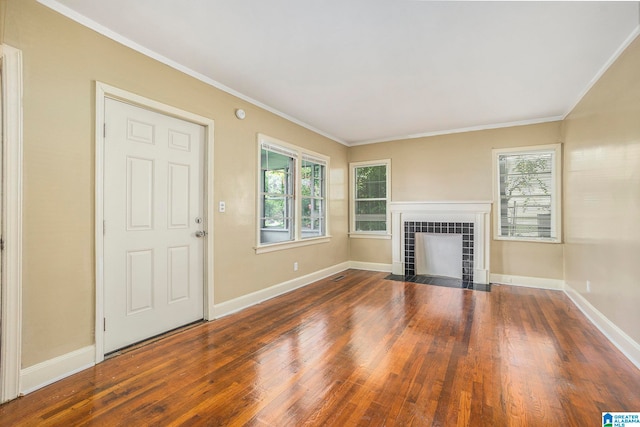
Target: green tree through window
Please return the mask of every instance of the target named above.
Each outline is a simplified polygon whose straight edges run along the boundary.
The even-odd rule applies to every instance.
[[[376,232],[387,231],[387,211],[388,197],[387,190],[388,186],[387,177],[387,164],[374,164],[370,165],[356,166],[354,170],[354,220],[355,231],[360,232],[372,231]]]
[[[325,192],[325,166],[308,159],[303,159],[301,171],[301,203],[302,227],[303,237],[315,236],[324,234],[323,228],[325,223],[324,212]]]
[[[276,243],[291,242],[327,236],[327,173],[329,158],[289,144],[271,139],[263,135],[259,140],[260,163],[259,167],[258,226],[257,235],[259,247]]]
[[[287,154],[273,151],[263,147],[261,151],[261,212],[260,225],[262,230],[260,243],[269,243],[293,240],[294,236],[293,215],[294,181],[293,174],[294,158]]]

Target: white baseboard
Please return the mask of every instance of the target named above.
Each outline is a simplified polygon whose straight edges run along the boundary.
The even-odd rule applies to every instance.
[[[21,370],[20,375],[20,394],[27,394],[95,365],[95,346],[91,345],[37,364]],[[214,306],[216,318],[224,316],[277,296],[307,285],[350,268],[349,262],[344,262],[322,270],[243,296]]]
[[[561,280],[509,275],[491,274],[491,283],[497,283],[520,286],[548,289],[563,290],[574,303],[585,315],[630,361],[640,369],[640,345],[614,324],[593,306],[581,295]],[[20,377],[20,394],[27,394],[83,370],[95,366],[95,346],[91,345],[40,363],[21,370]],[[215,314],[217,318],[230,314],[322,279],[350,268],[386,272],[391,272],[391,264],[368,263],[355,261],[338,264],[310,274],[296,278],[232,300],[215,305]]]
[[[387,272],[391,273],[392,269],[392,264],[376,263],[365,262],[357,261],[350,261],[349,264],[352,269],[366,270],[380,272]]]
[[[350,262],[344,262],[315,272],[310,274],[293,279],[234,299],[214,305],[214,313],[216,319],[236,312],[275,297],[289,292],[350,268]]]
[[[520,276],[497,274],[492,273],[490,276],[490,283],[502,284],[527,287],[556,290],[563,290],[565,282],[560,279],[540,278],[536,277]]]
[[[21,370],[20,377],[20,390],[21,394],[27,394],[90,367],[94,366],[95,362],[95,346],[91,345],[45,361]]]
[[[564,290],[567,295],[591,322],[604,334],[606,338],[620,350],[634,365],[640,369],[640,344],[635,341],[611,321],[580,294],[570,286],[566,285]]]

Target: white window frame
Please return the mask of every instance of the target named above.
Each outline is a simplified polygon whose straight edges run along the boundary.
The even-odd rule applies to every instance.
[[[331,237],[329,233],[329,173],[330,161],[329,157],[263,134],[258,134],[257,151],[256,220],[256,246],[254,247],[256,254],[265,253],[297,247],[329,242]],[[261,243],[262,223],[261,225],[262,205],[261,152],[263,145],[279,148],[294,158],[293,173],[294,186],[293,199],[293,219],[294,235],[293,239],[282,242],[266,243]],[[320,236],[303,237],[302,226],[302,215],[301,168],[303,160],[323,165],[325,169],[324,180],[324,224],[323,228],[324,234]]]
[[[349,186],[350,190],[349,195],[350,214],[349,237],[354,238],[391,239],[391,215],[390,211],[391,193],[391,159],[380,159],[380,160],[353,162],[349,164],[350,171]],[[366,167],[371,166],[386,166],[386,230],[382,231],[356,231],[355,198],[356,194],[355,185],[355,173],[357,168]]]
[[[326,223],[328,213],[326,209],[327,197],[327,167],[328,163],[325,159],[321,159],[303,152],[300,161],[300,183],[301,187],[300,196],[300,206],[301,210],[300,221],[300,230],[302,239],[309,239],[318,237],[322,237],[327,234]],[[323,216],[319,218],[314,218],[313,209],[310,210],[309,220],[314,224],[314,219],[320,219],[319,225],[320,235],[316,236],[312,235],[304,236],[305,230],[302,226],[302,223],[306,217],[302,214],[302,203],[304,199],[309,199],[313,207],[319,202],[320,206],[322,207],[320,211]],[[311,176],[311,183],[310,187],[312,195],[306,196],[302,194],[302,172],[306,163],[323,167],[323,173],[320,179],[320,197],[313,194],[316,188],[315,183],[316,178],[313,174],[313,169]],[[315,230],[312,226],[311,230]]]
[[[552,243],[562,243],[562,209],[561,205],[562,199],[562,143],[510,148],[492,149],[493,163],[493,172],[494,222],[493,227],[494,233],[494,240]],[[552,171],[551,218],[551,233],[553,237],[542,237],[534,238],[530,237],[504,236],[501,235],[501,210],[499,156],[507,154],[510,155],[544,153],[552,153],[553,158]]]
[[[299,164],[298,155],[296,151],[283,146],[274,144],[270,142],[262,141],[260,144],[258,201],[259,215],[258,220],[259,236],[261,237],[262,232],[269,231],[286,235],[287,239],[280,243],[290,242],[295,240],[295,234],[297,230],[295,207],[296,197],[295,199],[297,178],[296,174]],[[263,170],[262,159],[262,150],[266,150],[271,153],[277,154],[290,159],[289,169],[285,174],[284,188],[282,193],[265,193],[264,190],[267,170]],[[283,228],[268,228],[263,222],[265,213],[262,208],[267,197],[271,198],[275,197],[284,201],[283,224]],[[273,244],[277,242],[267,243],[263,243],[258,239],[258,245]]]

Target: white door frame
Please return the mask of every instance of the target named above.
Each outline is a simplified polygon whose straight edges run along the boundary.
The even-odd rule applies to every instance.
[[[2,44],[0,48],[0,55],[2,79],[2,167],[3,173],[2,188],[2,235],[6,246],[2,252],[1,307],[2,328],[0,338],[0,403],[16,398],[20,390],[21,351],[22,333],[22,163],[23,141],[22,90],[22,52],[10,46]]]
[[[201,125],[205,127],[204,196],[205,219],[206,229],[208,236],[205,241],[204,284],[204,320],[214,320],[213,245],[213,215],[214,211],[213,190],[214,121],[210,119],[161,103],[97,81],[96,86],[96,100],[95,141],[96,145],[95,172],[95,253],[96,270],[95,339],[96,345],[95,364],[104,360],[104,340],[103,329],[104,307],[104,234],[103,230],[104,218],[104,130],[105,98],[116,99],[143,108]]]

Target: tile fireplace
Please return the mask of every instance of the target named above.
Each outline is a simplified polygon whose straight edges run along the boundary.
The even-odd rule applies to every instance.
[[[489,266],[490,222],[491,202],[461,201],[453,202],[391,202],[390,207],[392,219],[392,271],[394,275],[412,276],[416,274],[415,241],[415,233],[462,234],[462,257],[460,261],[462,268],[462,281],[489,284]]]

